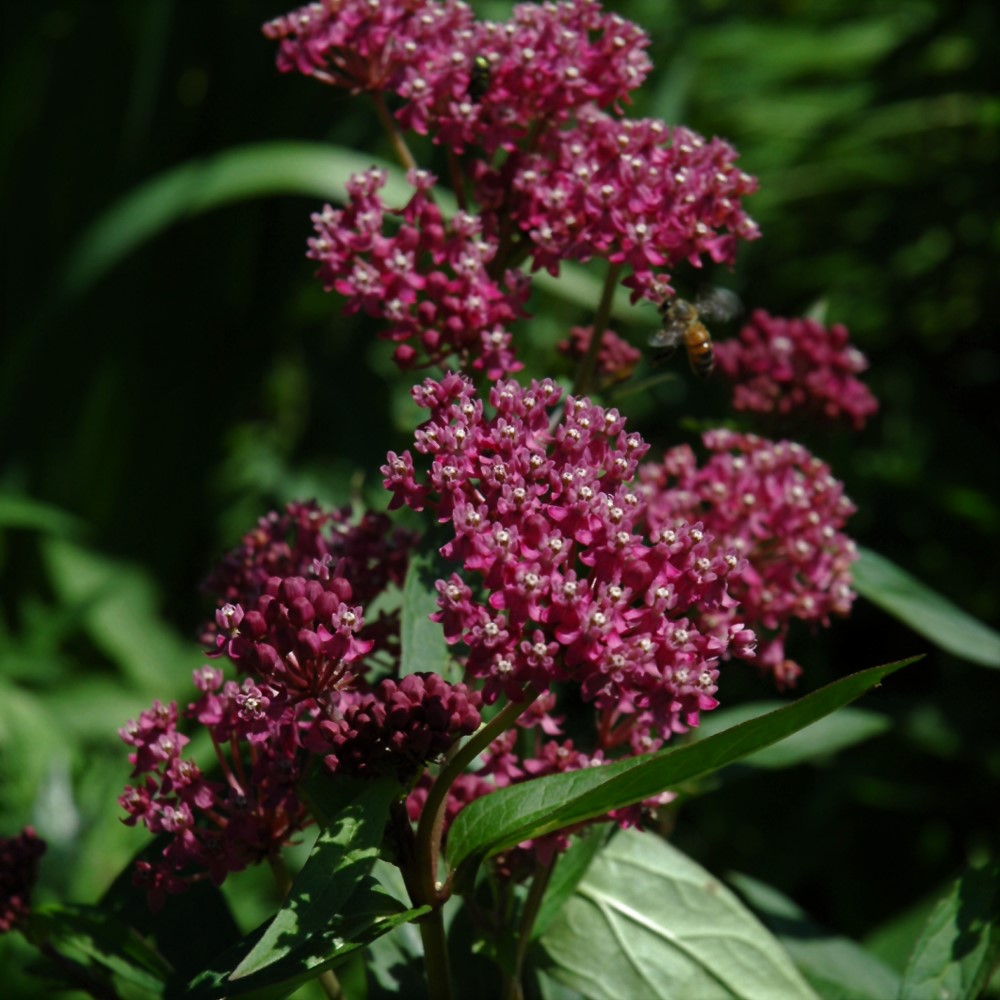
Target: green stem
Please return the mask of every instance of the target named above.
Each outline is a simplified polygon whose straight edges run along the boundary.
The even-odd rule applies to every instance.
[[[537,694],[529,687],[525,690],[523,700],[509,703],[491,720],[478,731],[447,763],[431,787],[417,828],[415,847],[415,863],[417,870],[417,898],[410,897],[415,906],[426,904],[438,907],[446,896],[444,888],[437,883],[438,864],[448,790],[457,778],[475,758],[501,734],[508,729],[536,698]]]
[[[608,326],[613,298],[623,266],[622,264],[610,264],[607,271],[601,297],[594,320],[593,330],[587,353],[581,361],[576,376],[572,392],[573,396],[587,395],[591,389],[597,359],[604,333]]]
[[[424,962],[427,981],[428,995],[436,1000],[452,1000],[453,995],[442,909],[438,907],[418,921],[424,950]]]
[[[531,941],[532,932],[554,868],[554,861],[536,868],[522,911],[517,933],[514,973],[506,977],[506,983],[504,993],[506,1000],[523,1000],[523,989],[521,981],[525,956]]]
[[[393,118],[386,105],[380,92],[374,91],[372,95],[377,115],[387,134],[395,154],[406,170],[417,169],[417,164]]]

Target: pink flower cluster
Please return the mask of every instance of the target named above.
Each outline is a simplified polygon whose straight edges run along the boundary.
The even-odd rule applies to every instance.
[[[39,861],[47,846],[44,840],[38,837],[34,829],[28,826],[16,837],[0,838],[0,934],[9,933],[30,914],[30,896],[38,875]]]
[[[847,328],[838,324],[826,327],[812,319],[782,319],[757,309],[735,339],[717,343],[715,349],[717,370],[733,384],[733,407],[737,410],[787,417],[809,416],[826,421],[849,420],[859,431],[879,405],[868,388],[855,377],[869,367],[863,354],[850,344]]]
[[[855,544],[841,531],[855,508],[827,465],[799,445],[788,441],[774,442],[752,435],[717,429],[702,436],[710,457],[700,468],[691,448],[683,445],[668,451],[661,463],[645,463],[640,473],[648,509],[648,524],[662,539],[697,519],[714,538],[713,544],[738,553],[741,563],[728,577],[728,587],[737,607],[706,608],[695,615],[703,629],[717,629],[736,617],[756,630],[760,643],[755,662],[772,672],[781,685],[792,684],[802,669],[785,655],[785,642],[792,620],[828,625],[831,615],[847,615],[853,601],[850,566],[857,556]]]
[[[671,291],[663,270],[686,260],[698,267],[704,254],[716,263],[733,261],[738,239],[757,239],[759,228],[742,210],[741,199],[757,190],[757,181],[735,167],[736,152],[720,138],[707,141],[687,128],[671,128],[656,119],[622,119],[591,109],[580,113],[574,127],[544,131],[533,150],[511,158],[500,170],[482,171],[476,191],[484,209],[503,219],[508,215],[527,243],[533,269],[544,268],[556,275],[563,260],[587,261],[597,256],[627,267],[633,273],[622,282],[632,289],[633,302],[643,297],[660,305]]]
[[[193,677],[201,696],[186,707],[186,726],[206,729],[213,745],[217,770],[207,773],[183,752],[190,741],[175,704],[154,706],[120,730],[136,780],[119,799],[127,814],[126,823],[171,836],[161,861],[138,864],[136,876],[156,908],[168,894],[182,891],[194,880],[207,877],[218,884],[228,875],[275,853],[312,819],[299,797],[298,782],[311,755],[321,755],[330,770],[363,774],[391,773],[408,782],[425,763],[479,726],[478,696],[435,677],[413,676],[398,684],[386,680],[371,691],[365,679],[365,660],[377,640],[363,637],[366,624],[352,584],[338,572],[349,566],[357,575],[359,590],[372,597],[389,582],[401,582],[407,535],[389,531],[386,518],[369,516],[352,525],[344,512],[324,512],[313,504],[293,504],[282,514],[269,514],[226,559],[210,581],[229,599],[218,608],[211,638],[215,654],[227,657],[244,676],[242,681],[225,680],[221,669],[205,665]],[[380,650],[392,657],[398,646],[398,634]],[[371,560],[385,559],[367,572]]]
[[[332,0],[307,6],[264,26],[267,36],[280,41],[278,67],[298,70],[340,87],[391,93],[403,102],[396,115],[402,126],[431,136],[463,161],[453,160],[457,196],[464,209],[467,186],[479,213],[461,211],[447,224],[428,194],[435,178],[416,170],[409,175],[418,192],[405,208],[389,212],[376,194],[385,180],[376,170],[351,179],[348,207],[318,213],[308,255],[319,261],[324,286],[348,297],[348,310],[362,310],[387,321],[386,337],[399,343],[394,359],[403,368],[456,356],[463,368],[484,371],[492,381],[519,369],[506,328],[523,313],[528,291],[521,265],[557,274],[563,261],[601,258],[628,270],[623,280],[634,296],[661,304],[671,293],[668,270],[681,262],[733,262],[738,239],[756,239],[759,230],[742,209],[742,198],[756,190],[756,181],[735,166],[736,153],[727,143],[655,120],[623,119],[620,106],[650,71],[645,32],[617,15],[603,12],[597,0],[517,5],[506,23],[476,22],[466,5],[432,0]],[[381,232],[387,215],[400,219],[399,232],[390,237]]]
[[[404,369],[419,363],[439,364],[454,354],[462,366],[484,371],[491,380],[520,367],[511,352],[511,336],[505,328],[522,314],[529,288],[523,275],[511,270],[500,285],[487,270],[496,250],[496,243],[483,237],[481,219],[461,211],[447,223],[429,195],[434,177],[422,171],[411,171],[407,178],[416,190],[409,202],[397,212],[386,208],[378,192],[387,181],[383,171],[373,170],[353,177],[348,185],[348,205],[344,210],[328,206],[312,217],[317,235],[309,241],[308,256],[321,262],[318,273],[326,289],[347,297],[346,312],[362,311],[386,321],[384,337],[398,344],[393,358]],[[387,216],[400,223],[392,236],[382,234]]]
[[[532,124],[539,120],[558,128],[575,109],[588,105],[603,107],[618,103],[643,82],[651,67],[645,52],[649,39],[641,29],[615,14],[604,13],[596,0],[567,0],[554,4],[518,4],[507,22],[475,21],[469,5],[451,0],[328,0],[308,5],[264,25],[265,36],[279,42],[278,67],[283,71],[295,70],[351,91],[391,92],[404,101],[397,115],[404,127],[435,137],[458,154],[471,145],[483,147],[489,157],[500,148],[510,149],[527,137]]]
[[[627,433],[622,415],[581,398],[568,398],[560,419],[554,413],[561,392],[549,379],[523,388],[513,382],[500,382],[489,393],[494,414],[488,417],[469,380],[453,375],[415,387],[412,395],[431,416],[416,432],[415,448],[430,466],[420,473],[410,452],[390,453],[382,470],[395,505],[430,511],[448,527],[450,538],[440,551],[463,570],[437,582],[440,621],[447,641],[461,651],[467,677],[481,678],[487,703],[503,694],[515,702],[569,680],[598,711],[602,749],[627,744],[642,753],[697,722],[699,713],[714,707],[719,658],[731,653],[748,654],[754,635],[732,620],[719,629],[703,630],[692,617],[731,606],[725,582],[742,563],[736,552],[716,545],[697,523],[685,524],[653,544],[643,534],[645,502],[631,482],[647,447],[639,435]]]
[[[371,602],[390,585],[401,586],[407,569],[408,553],[415,539],[413,533],[393,526],[385,515],[368,511],[354,519],[349,508],[323,511],[314,501],[289,503],[282,512],[271,512],[260,520],[235,549],[224,555],[201,589],[219,605],[228,604],[251,608],[265,591],[270,580],[291,577],[350,580],[352,599],[363,605]],[[376,641],[381,649],[391,647],[398,637],[397,615],[384,615],[364,628],[364,638]],[[226,624],[221,633],[215,616],[204,627],[202,639],[209,650],[216,650],[226,642]]]

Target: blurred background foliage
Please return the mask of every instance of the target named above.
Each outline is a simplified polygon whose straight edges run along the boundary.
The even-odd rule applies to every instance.
[[[370,108],[298,76],[279,76],[258,25],[284,10],[275,0],[39,0],[3,9],[0,185],[3,213],[3,332],[0,372],[0,836],[32,822],[49,841],[42,896],[94,900],[143,837],[119,824],[115,802],[128,770],[115,730],[154,699],[185,698],[199,655],[192,639],[203,610],[196,587],[214,559],[271,506],[298,497],[383,504],[377,470],[388,448],[404,448],[415,417],[385,346],[362,318],[341,316],[303,257],[311,212],[336,194],[352,158],[391,157]],[[1000,102],[995,47],[999,14],[993,0],[830,3],[622,0],[608,4],[650,31],[655,72],[633,110],[730,139],[762,189],[748,204],[765,237],[745,248],[734,272],[714,275],[753,307],[793,316],[815,308],[848,327],[872,364],[867,381],[881,401],[881,412],[863,434],[792,431],[832,465],[859,507],[853,534],[986,622],[1000,618],[996,471],[1000,225]],[[907,924],[967,862],[996,849],[1000,756],[996,719],[1000,674],[941,652],[863,600],[850,620],[792,644],[807,691],[836,675],[924,650],[930,654],[865,704],[893,721],[861,746],[784,772],[749,768],[680,810],[674,840],[713,871],[739,870],[782,889],[820,922],[871,944],[892,965],[908,947]],[[657,446],[681,441],[680,417],[705,420],[724,413],[722,393],[677,376],[616,400]],[[551,349],[571,325],[589,321],[578,299],[537,292],[538,320],[523,328],[534,375],[552,373]],[[774,697],[768,685],[735,667],[723,675],[723,704]],[[655,320],[650,310],[622,311],[617,330],[641,345]],[[508,3],[474,3],[481,17],[506,17]],[[678,273],[682,292],[701,276]]]

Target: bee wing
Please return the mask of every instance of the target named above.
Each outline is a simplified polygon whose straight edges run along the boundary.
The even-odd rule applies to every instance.
[[[649,346],[660,351],[670,351],[676,349],[681,342],[682,338],[681,332],[674,324],[668,324],[651,334],[648,341]]]
[[[710,286],[700,290],[696,299],[695,306],[702,318],[712,321],[726,322],[735,318],[743,312],[743,304],[737,295],[729,289],[714,286]]]

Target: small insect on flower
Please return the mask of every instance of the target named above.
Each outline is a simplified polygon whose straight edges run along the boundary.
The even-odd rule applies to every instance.
[[[473,58],[469,73],[469,80],[467,90],[468,97],[475,102],[481,101],[488,91],[490,85],[491,75],[490,61],[485,55],[479,54]]]
[[[653,362],[659,363],[670,358],[682,343],[685,348],[692,371],[700,377],[707,378],[714,369],[714,354],[712,338],[702,319],[727,322],[743,310],[739,298],[731,291],[721,288],[712,288],[699,294],[693,303],[678,297],[663,303],[660,310],[663,320],[662,328],[650,337],[649,344],[653,349]]]

